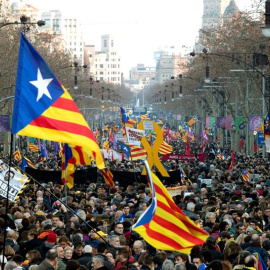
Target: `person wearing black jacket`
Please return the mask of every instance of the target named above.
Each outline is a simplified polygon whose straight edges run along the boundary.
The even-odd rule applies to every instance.
[[[78,262],[82,265],[87,266],[87,263],[88,265],[89,261],[92,261],[92,247],[90,245],[86,245],[83,250],[83,255],[79,260],[78,258]]]
[[[105,261],[103,257],[104,256],[99,255],[95,255],[92,260],[92,266],[93,270],[108,270],[108,269],[105,265]]]

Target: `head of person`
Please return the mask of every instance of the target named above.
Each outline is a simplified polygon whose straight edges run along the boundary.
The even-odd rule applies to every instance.
[[[189,202],[187,205],[187,210],[193,212],[194,212],[195,208],[195,204],[193,202]]]
[[[255,256],[253,255],[248,255],[245,259],[245,266],[248,267],[255,267],[253,268],[257,269],[257,260]]]
[[[58,255],[59,258],[63,259],[64,257],[64,248],[60,245],[59,244],[56,248]]]
[[[115,225],[114,230],[115,228],[115,232],[119,234],[123,234],[124,227],[122,223],[121,222],[117,222]]]
[[[78,256],[82,256],[83,252],[84,245],[83,242],[79,241],[78,241],[74,243],[74,251]]]
[[[123,262],[127,260],[128,256],[128,250],[125,248],[121,248],[117,251],[116,252],[116,259],[121,262]]]
[[[189,260],[188,255],[183,253],[178,252],[178,253],[175,254],[174,258],[175,264],[181,264],[185,265]]]
[[[140,254],[143,250],[143,242],[139,240],[136,240],[133,245],[133,249],[135,254]]]
[[[28,259],[30,263],[31,262],[40,261],[42,259],[41,256],[40,252],[37,250],[30,250],[26,255],[27,261]]]
[[[198,257],[194,257],[192,261],[195,266],[199,269],[199,268],[202,264],[202,258],[197,256]]]
[[[66,266],[66,270],[79,270],[80,268],[80,263],[76,260],[72,260],[68,261]]]
[[[68,260],[70,260],[72,258],[73,254],[73,249],[70,247],[68,246],[64,248],[64,258]]]
[[[129,215],[130,211],[130,209],[129,205],[125,205],[123,209],[123,213],[126,215]]]
[[[100,255],[95,255],[94,257],[93,255],[92,262],[92,266],[94,270],[98,269],[102,267],[104,267],[105,262],[104,258]]]
[[[216,214],[212,212],[208,212],[205,216],[205,223],[215,223],[216,221]]]
[[[171,260],[167,259],[163,262],[162,266],[162,270],[174,270],[174,264]]]
[[[221,270],[223,269],[221,261],[217,260],[213,260],[206,268],[206,270]]]
[[[50,264],[56,269],[58,265],[58,255],[56,249],[50,249],[46,254],[46,260],[49,261]]]
[[[120,246],[120,240],[119,236],[115,235],[113,235],[109,237],[109,244],[115,248],[119,248]]]

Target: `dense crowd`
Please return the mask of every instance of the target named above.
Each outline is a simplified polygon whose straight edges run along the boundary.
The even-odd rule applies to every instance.
[[[210,234],[204,245],[193,247],[190,254],[157,250],[143,240],[131,227],[150,204],[152,199],[150,190],[147,185],[135,182],[125,188],[114,178],[115,185],[112,189],[105,186],[103,179],[99,176],[96,182],[87,182],[85,193],[78,189],[72,189],[66,193],[62,186],[51,182],[40,185],[33,183],[29,184],[17,201],[7,203],[4,197],[0,201],[0,221],[1,235],[0,242],[1,260],[5,265],[6,270],[18,269],[33,270],[73,270],[77,269],[122,270],[130,269],[137,270],[210,269],[215,270],[224,269],[257,269],[259,258],[270,270],[270,191],[269,161],[261,157],[247,156],[239,153],[235,155],[234,170],[229,170],[231,160],[228,151],[226,160],[221,161],[217,159],[209,148],[206,153],[206,159],[203,163],[197,160],[193,162],[169,161],[164,163],[172,170],[184,169],[187,176],[184,183],[176,182],[176,187],[185,183],[188,195],[183,191],[173,197],[175,202],[183,212],[199,226]],[[118,161],[106,160],[107,164],[113,169],[140,171],[143,167],[142,162]],[[250,174],[250,181],[244,181],[241,176],[243,169],[247,169]],[[48,161],[39,164],[45,169],[51,163],[56,167],[59,161]],[[212,179],[211,186],[204,183],[201,179]],[[33,161],[36,154],[29,154]]]

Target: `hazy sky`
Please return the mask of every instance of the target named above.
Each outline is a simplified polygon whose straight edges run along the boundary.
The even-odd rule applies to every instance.
[[[165,0],[167,1],[141,0],[132,1],[128,0],[78,0],[74,1],[68,0],[26,0],[25,2],[31,4],[44,11],[59,9],[64,15],[76,17],[84,23],[81,26],[85,36],[86,44],[95,44],[97,49],[100,49],[101,35],[108,34],[115,34],[115,42],[121,56],[123,65],[125,78],[128,78],[128,71],[130,67],[135,66],[140,62],[148,66],[154,66],[153,52],[159,49],[174,46],[174,53],[177,54],[181,52],[184,45],[192,49],[202,23],[203,5],[203,0]],[[238,0],[239,6],[242,10],[248,7],[250,0]]]

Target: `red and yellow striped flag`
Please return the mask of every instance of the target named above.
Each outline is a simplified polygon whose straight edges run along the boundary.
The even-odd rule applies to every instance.
[[[173,147],[165,142],[164,140],[159,149],[159,153],[162,155],[164,155],[169,154],[173,152]]]
[[[36,169],[36,168],[32,161],[26,157],[23,158],[26,160],[29,167]]]
[[[136,124],[138,123],[134,120],[130,118],[129,118],[125,124],[125,126],[130,127],[132,127],[133,128],[135,124]]]
[[[104,179],[105,183],[107,186],[114,187],[113,175],[109,169],[108,167],[102,170],[99,171],[101,172]]]
[[[98,169],[103,169],[105,166],[98,143],[96,141],[94,135],[73,99],[64,86],[56,77],[48,65],[22,33],[21,38],[18,65],[18,69],[15,96],[12,127],[12,134],[14,134],[65,143],[73,145],[78,145],[82,147],[83,151],[95,158]]]
[[[208,233],[201,229],[180,210],[171,197],[169,193],[155,174],[151,172],[146,161],[145,162],[152,193],[152,200],[151,204],[147,209],[140,217],[136,223],[132,226],[132,230],[137,231],[144,240],[157,249],[164,250],[177,251],[189,253],[194,246],[203,244],[208,237]]]
[[[150,120],[149,116],[147,115],[149,114],[143,114],[145,115],[141,115],[141,120]]]
[[[145,159],[147,157],[147,153],[145,149],[141,147],[137,146],[130,146],[130,160],[134,160]]]
[[[195,116],[194,116],[189,120],[188,125],[190,126],[197,122],[198,120],[199,119]]]
[[[32,152],[39,152],[39,150],[40,150],[38,146],[30,143],[28,143],[29,150]]]
[[[110,151],[109,146],[109,142],[110,141],[106,140],[103,145],[103,148],[106,149],[107,153],[111,152]]]
[[[182,138],[182,141],[187,142],[188,136],[188,131],[186,131],[182,136],[181,140]]]
[[[14,159],[18,161],[21,161],[22,159],[22,158],[19,148],[16,148],[18,149],[14,152],[13,156],[14,154]]]
[[[245,169],[243,170],[241,175],[244,181],[248,182],[249,180],[250,173],[246,170],[248,169]]]

